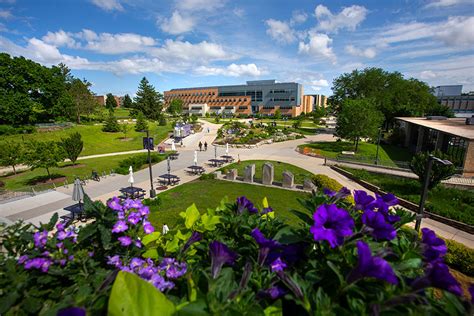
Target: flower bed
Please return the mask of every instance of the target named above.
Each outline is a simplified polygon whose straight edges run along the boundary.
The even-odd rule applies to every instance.
[[[302,209],[294,212],[301,220],[300,226],[290,226],[278,219],[265,198],[260,209],[245,197],[240,197],[233,203],[224,203],[201,214],[194,205],[181,212],[181,222],[169,231],[158,232],[148,220],[149,209],[139,201],[111,199],[106,206],[86,199],[86,211],[95,221],[83,227],[66,227],[53,217],[49,223],[37,228],[19,223],[4,229],[0,238],[3,251],[0,255],[0,314],[55,314],[71,308],[85,309],[92,314],[133,315],[247,315],[291,314],[298,315],[329,314],[421,314],[425,315],[466,314],[472,306],[462,295],[461,286],[451,274],[443,259],[447,250],[445,242],[428,229],[424,229],[421,239],[410,230],[400,228],[414,218],[402,209],[393,208],[398,202],[392,194],[373,197],[362,191],[353,192],[354,205],[345,201],[350,192],[344,188],[326,195],[315,195],[301,201]]]

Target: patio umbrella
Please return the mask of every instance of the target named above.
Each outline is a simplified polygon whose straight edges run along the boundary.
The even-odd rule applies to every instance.
[[[197,155],[197,151],[194,151],[194,160],[193,161],[195,166],[197,166],[198,162]]]
[[[229,155],[229,147],[227,142],[226,145],[226,155]]]
[[[171,150],[173,151],[177,151],[176,150],[175,142],[173,141],[171,146]]]
[[[133,173],[133,169],[131,165],[129,168],[129,175],[128,182],[130,183],[131,187],[133,187],[134,181]]]
[[[73,190],[72,195],[72,200],[75,201],[79,202],[80,205],[81,203],[81,202],[84,198],[84,191],[79,179],[77,177],[74,182]]]

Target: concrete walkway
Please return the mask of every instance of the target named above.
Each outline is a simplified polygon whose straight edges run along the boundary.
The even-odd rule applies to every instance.
[[[237,148],[230,148],[230,155],[241,160],[272,160],[292,164],[316,174],[324,174],[335,179],[351,190],[365,190],[361,186],[324,165],[324,159],[310,157],[297,153],[295,149],[298,145],[315,141],[329,141],[334,140],[333,135],[320,134],[297,140],[270,144],[251,149]],[[5,217],[11,220],[23,219],[36,224],[47,221],[54,212],[65,213],[61,208],[75,203],[71,200],[72,190],[72,184],[68,188],[62,187],[55,192],[48,193],[0,205],[0,217]],[[171,161],[171,173],[178,175],[181,179],[181,184],[194,180],[198,177],[186,175],[184,170],[193,163],[194,150],[198,150],[197,145],[199,141],[208,143],[208,151],[198,151],[198,164],[202,165],[214,156],[214,148],[211,144],[215,138],[220,125],[202,121],[205,125],[202,132],[191,135],[183,140],[183,147],[176,146],[180,155],[179,159]],[[90,181],[84,188],[85,192],[94,200],[106,201],[110,197],[119,195],[119,188],[129,186],[126,175],[117,175],[104,178],[99,182]],[[474,236],[438,222],[426,218],[421,226],[433,229],[442,237],[458,241],[474,249]],[[149,191],[150,187],[148,168],[134,173],[135,185]],[[153,179],[156,179],[159,175],[167,173],[167,162],[163,161],[152,166]],[[217,146],[217,156],[225,155],[225,149]],[[205,165],[206,173],[216,170]],[[210,132],[206,133],[209,126]]]

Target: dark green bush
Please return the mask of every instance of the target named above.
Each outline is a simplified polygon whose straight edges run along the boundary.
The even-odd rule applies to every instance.
[[[145,199],[142,201],[144,205],[149,206],[155,206],[159,207],[162,203],[161,198],[158,196],[153,199],[148,199],[150,198]]]
[[[448,265],[454,269],[458,270],[458,271],[471,277],[474,277],[474,249],[468,247],[460,243],[453,240],[445,240],[446,244],[448,248],[448,251],[445,257],[445,260]]]
[[[343,188],[343,185],[341,184],[337,181],[325,175],[320,174],[316,174],[312,176],[312,180],[315,185],[318,189],[319,190],[321,190],[325,188],[336,192]],[[353,203],[354,201],[352,197],[353,196],[349,196],[345,199],[349,202]]]
[[[35,133],[37,129],[33,126],[22,126],[16,127],[9,125],[0,125],[0,135],[7,135],[24,134],[28,134]]]
[[[213,173],[208,173],[206,174],[207,173],[203,174],[198,178],[201,180],[206,180],[215,179],[216,177],[217,176]]]
[[[142,155],[137,155],[129,157],[119,162],[119,166],[116,170],[117,173],[122,174],[128,174],[129,172],[129,167],[132,166],[133,170],[136,171],[141,169],[143,165],[147,164],[148,162],[148,158],[147,154],[140,154]],[[153,163],[157,163],[165,159],[167,155],[154,153],[152,154],[151,155],[151,162]]]

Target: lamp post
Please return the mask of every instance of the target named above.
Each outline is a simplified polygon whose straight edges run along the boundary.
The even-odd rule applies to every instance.
[[[150,145],[149,130],[146,130],[147,140],[146,145],[147,143],[148,160],[149,167],[150,185],[151,186],[150,191],[150,198],[154,198],[156,196],[156,192],[153,187],[153,182],[152,169],[151,160]]]
[[[423,217],[424,207],[425,202],[428,191],[431,170],[434,162],[447,166],[453,164],[448,160],[443,160],[434,156],[430,154],[426,163],[423,185],[422,193],[420,198],[419,209],[418,213],[416,216],[415,229],[418,233],[420,231],[421,223]]]
[[[380,127],[379,130],[377,143],[376,154],[375,165],[378,165],[379,153],[379,148],[380,144],[381,136],[382,129]]]

